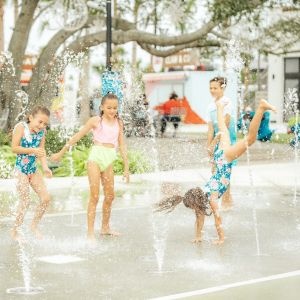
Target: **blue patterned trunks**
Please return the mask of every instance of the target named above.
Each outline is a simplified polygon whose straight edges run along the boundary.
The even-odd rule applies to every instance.
[[[230,182],[231,173],[232,167],[232,162],[228,163],[224,155],[224,151],[218,147],[215,148],[217,148],[215,152],[214,153],[214,161],[216,165],[216,173],[212,175],[208,182],[206,184],[204,188],[204,192],[207,194],[209,201],[213,193],[218,193],[218,199],[225,193],[227,189]]]

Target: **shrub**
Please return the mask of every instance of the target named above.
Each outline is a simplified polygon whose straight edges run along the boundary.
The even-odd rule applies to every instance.
[[[140,152],[136,151],[129,151],[128,154],[129,170],[130,174],[138,174],[153,171],[153,167],[149,162]],[[117,158],[113,165],[113,169],[115,174],[120,175],[122,175],[124,171],[124,163],[119,153],[117,157]]]
[[[290,128],[296,124],[296,117],[293,117],[289,119],[288,122],[288,127]],[[300,116],[298,116],[298,123],[300,123]]]
[[[87,176],[87,161],[90,149],[83,146],[77,146],[72,152],[73,164],[74,172],[74,176]],[[133,151],[129,151],[128,155],[129,167],[130,174],[150,172],[153,168],[145,157],[139,152]],[[70,176],[71,172],[71,166],[70,155],[71,154],[67,153],[62,160],[61,164],[57,167],[54,165],[50,166],[53,170],[53,175],[62,177],[66,176]],[[116,175],[122,175],[124,171],[124,165],[121,156],[118,154],[116,161],[113,164],[113,170]]]
[[[90,149],[85,147],[86,146],[78,146],[72,151],[73,167],[74,176],[83,176],[87,175],[87,171],[86,164],[88,158],[89,152]],[[56,168],[55,167],[54,169],[55,165],[49,165],[52,169],[55,176],[63,177],[72,175],[71,174],[71,155],[70,153],[66,153],[60,165]]]
[[[7,133],[0,129],[0,146],[6,145],[10,145],[11,143],[11,134],[9,133]]]
[[[16,156],[16,155],[12,153],[11,148],[11,147],[6,145],[1,147],[0,148],[0,178],[10,178],[12,175],[12,170],[13,172]]]
[[[79,131],[79,128],[66,132],[66,130],[62,128],[54,128],[56,129],[52,129],[48,130],[46,136],[45,149],[48,155],[50,155],[59,151],[60,151],[65,144],[68,139],[77,132]],[[92,144],[92,138],[90,134],[85,136],[75,145],[78,146],[84,145],[86,147],[90,147]],[[67,136],[68,138],[65,137]]]

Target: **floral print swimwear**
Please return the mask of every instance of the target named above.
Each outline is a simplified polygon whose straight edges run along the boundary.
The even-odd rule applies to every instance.
[[[218,144],[214,153],[214,161],[216,165],[216,170],[215,174],[212,175],[210,179],[205,186],[204,189],[208,197],[209,200],[210,198],[212,193],[218,193],[218,199],[225,193],[227,189],[230,182],[231,173],[232,167],[232,162],[228,163],[224,155],[224,151],[218,147]]]
[[[36,162],[36,156],[32,154],[17,154],[16,163],[15,168],[25,175],[30,175],[35,173],[37,169]],[[28,148],[35,148],[39,147],[40,144],[43,137],[45,133],[45,130],[42,130],[36,133],[35,132],[31,133],[27,123],[23,122],[20,123],[24,126],[24,135],[21,139],[20,144],[21,147]]]

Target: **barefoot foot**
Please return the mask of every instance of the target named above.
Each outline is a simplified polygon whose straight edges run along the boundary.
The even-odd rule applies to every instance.
[[[17,229],[13,229],[12,231],[11,229],[11,236],[14,241],[24,244],[22,243],[26,243],[26,240],[23,235],[19,233]]]
[[[191,241],[191,242],[196,244],[197,243],[201,243],[202,242],[202,238],[196,238]]]
[[[220,245],[224,243],[224,240],[215,240],[214,239],[213,244],[218,245]]]
[[[40,230],[37,228],[32,227],[31,230],[36,239],[41,240],[43,239],[43,236]]]
[[[277,111],[276,107],[272,105],[264,99],[261,99],[259,105],[259,107],[266,111],[269,110],[271,110],[276,113]]]
[[[110,230],[101,230],[101,231],[100,235],[103,236],[120,236],[121,234],[119,232],[113,231],[109,229]]]
[[[11,237],[14,241],[18,241],[18,240],[20,237],[19,233],[18,232],[18,231],[13,229],[12,231],[11,229]]]
[[[87,236],[87,241],[89,242],[93,242],[91,243],[96,242],[96,237],[94,233],[88,233]]]
[[[233,205],[231,204],[232,205],[227,204],[226,205],[222,205],[221,208],[222,211],[229,211],[233,209]]]

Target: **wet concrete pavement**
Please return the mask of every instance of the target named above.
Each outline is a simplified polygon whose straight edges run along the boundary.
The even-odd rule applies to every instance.
[[[0,218],[0,299],[136,299],[286,299],[290,300],[299,299],[300,285],[300,221],[299,166],[295,165],[293,158],[274,158],[278,147],[267,161],[252,158],[250,168],[242,161],[234,168],[232,180],[233,209],[222,213],[226,239],[224,245],[216,246],[211,242],[216,238],[216,234],[212,217],[206,218],[202,243],[195,245],[189,242],[193,237],[194,216],[192,211],[180,204],[171,215],[153,213],[153,204],[167,193],[182,192],[197,185],[202,187],[210,174],[207,161],[185,163],[179,168],[172,160],[161,159],[169,171],[132,176],[132,183],[128,186],[121,182],[121,178],[116,177],[116,188],[117,194],[112,213],[112,227],[123,234],[118,238],[99,238],[96,245],[88,245],[85,240],[86,229],[87,177],[77,178],[72,182],[74,199],[70,199],[70,178],[54,178],[46,182],[54,199],[52,206],[40,225],[45,237],[42,241],[37,241],[26,231],[32,216],[31,210],[27,215],[24,228],[28,242],[24,247],[27,254],[31,271],[31,285],[43,287],[46,293],[32,296],[10,295],[6,293],[6,289],[24,285],[20,257],[20,246],[9,239],[9,231],[14,218],[8,215]],[[14,188],[12,180],[0,180],[0,195],[9,194]],[[266,150],[255,148],[264,158],[268,155]],[[100,211],[97,215],[97,230],[100,226]],[[197,146],[190,158],[194,160]],[[183,142],[182,148],[187,147],[187,143]],[[178,147],[177,152],[182,153]]]

